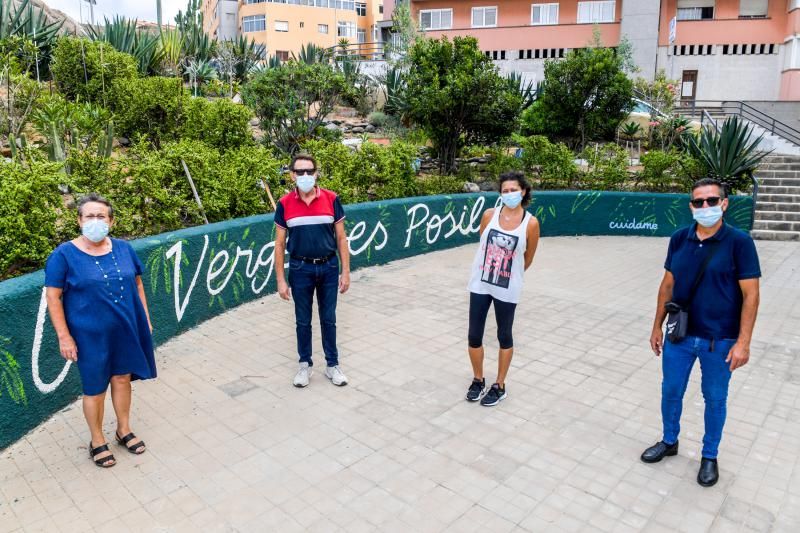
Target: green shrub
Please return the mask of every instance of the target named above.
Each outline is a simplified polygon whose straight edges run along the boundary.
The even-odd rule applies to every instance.
[[[119,133],[124,136],[133,138],[144,134],[157,148],[163,142],[176,139],[181,128],[182,115],[191,98],[183,87],[181,80],[177,78],[154,77],[129,80],[120,80],[114,83],[112,90],[112,109],[115,115]]]
[[[455,176],[441,175],[432,175],[430,176],[421,176],[417,178],[417,194],[422,195],[454,194],[464,192],[464,185],[467,180],[462,179],[459,174]]]
[[[530,174],[534,175],[538,174],[540,188],[545,189],[571,189],[575,187],[579,176],[579,171],[574,162],[575,157],[572,151],[563,143],[552,143],[544,136],[536,135],[528,137],[516,137],[515,141],[522,150],[521,158],[523,169]]]
[[[337,192],[345,203],[410,196],[417,194],[416,174],[412,163],[417,156],[417,147],[406,143],[396,142],[387,147],[368,142],[361,145],[356,151],[341,144],[317,140],[305,142],[304,149],[316,157],[322,176],[321,185]]]
[[[247,107],[225,99],[210,102],[203,98],[191,98],[185,101],[180,119],[181,127],[179,134],[180,138],[185,139],[199,140],[222,151],[254,143],[249,129],[250,111]]]
[[[227,219],[257,214],[274,210],[267,198],[261,182],[263,180],[269,185],[273,196],[276,201],[280,195],[281,161],[275,158],[270,150],[264,147],[248,146],[227,151],[221,158],[218,173],[218,180],[228,195],[226,199],[219,204],[226,204]]]
[[[58,243],[58,217],[62,209],[62,200],[58,187],[65,175],[59,172],[60,165],[40,161],[32,152],[27,158],[30,164],[8,163],[0,164],[0,280],[39,268],[43,265],[44,260]]]
[[[52,55],[51,69],[53,78],[59,91],[70,100],[80,99],[86,101],[108,105],[111,94],[111,89],[115,82],[128,83],[137,78],[138,74],[136,59],[130,55],[116,51],[110,44],[100,41],[93,41],[72,37],[63,37],[58,39]]]
[[[674,149],[666,152],[657,150],[652,150],[642,155],[640,161],[643,167],[638,176],[638,182],[646,190],[652,192],[686,192],[693,182],[705,175],[705,169],[701,162],[684,152],[680,152]]]
[[[625,149],[614,143],[610,144],[589,146],[582,152],[581,157],[587,161],[589,168],[583,179],[585,187],[596,190],[623,190],[630,176],[628,170],[629,156]]]
[[[490,148],[488,153],[489,158],[485,168],[486,172],[493,178],[497,178],[502,174],[506,172],[522,169],[522,161],[518,158],[508,152],[508,148],[504,146],[496,146]]]
[[[377,128],[382,128],[387,124],[388,116],[382,112],[378,111],[374,111],[368,115],[367,119],[369,123]]]

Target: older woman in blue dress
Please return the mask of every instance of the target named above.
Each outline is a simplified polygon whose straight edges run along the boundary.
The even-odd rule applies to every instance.
[[[77,363],[83,388],[83,411],[91,433],[89,448],[90,458],[100,467],[111,467],[116,464],[102,431],[105,395],[110,383],[112,401],[117,420],[116,441],[136,455],[145,452],[144,442],[133,434],[130,427],[131,380],[155,378],[156,373],[149,315],[141,276],[143,267],[131,246],[125,241],[108,237],[109,230],[113,225],[113,210],[110,202],[95,194],[89,194],[78,202],[78,221],[83,235],[57,247],[48,258],[45,269],[45,280],[48,309],[58,337],[61,355],[66,359]]]

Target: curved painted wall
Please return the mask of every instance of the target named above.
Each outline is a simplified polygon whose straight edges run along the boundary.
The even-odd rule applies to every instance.
[[[158,345],[190,328],[233,307],[276,291],[273,273],[274,228],[272,214],[244,218],[162,234],[132,242],[145,267],[144,281]],[[6,447],[80,395],[79,373],[60,357],[54,331],[47,315],[43,289],[44,273],[40,271],[0,283],[0,406],[0,449]],[[496,203],[497,193],[411,198],[352,205],[345,208],[353,269],[386,263],[393,260],[477,241],[481,213]],[[583,192],[537,192],[529,209],[540,219],[543,236],[572,235],[619,235],[668,236],[676,229],[691,222],[686,195]],[[726,218],[731,225],[750,230],[752,198],[734,197]]]

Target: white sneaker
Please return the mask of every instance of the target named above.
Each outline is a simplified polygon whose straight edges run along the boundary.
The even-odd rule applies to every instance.
[[[293,386],[302,388],[309,385],[309,380],[313,372],[312,368],[310,367],[308,363],[301,363],[298,371],[294,378],[293,382]]]
[[[337,386],[343,386],[347,384],[347,378],[340,369],[338,365],[332,367],[327,365],[325,372],[326,377],[331,380],[332,383]]]

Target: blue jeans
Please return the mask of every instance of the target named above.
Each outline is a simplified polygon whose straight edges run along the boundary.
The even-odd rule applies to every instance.
[[[701,388],[705,403],[705,412],[704,416],[705,428],[702,457],[716,459],[726,417],[726,403],[731,372],[725,360],[736,339],[719,339],[713,341],[713,352],[711,341],[697,337],[686,337],[681,342],[674,344],[665,339],[662,357],[663,376],[661,409],[665,444],[674,444],[678,439],[683,398],[695,359],[699,358],[701,369]]]
[[[336,345],[336,307],[339,281],[339,263],[337,257],[333,257],[328,262],[317,265],[290,258],[289,269],[289,281],[295,305],[296,329],[299,361],[313,366],[312,357],[312,330],[311,326],[313,298],[316,290],[323,348],[328,366],[338,366],[338,351]]]

